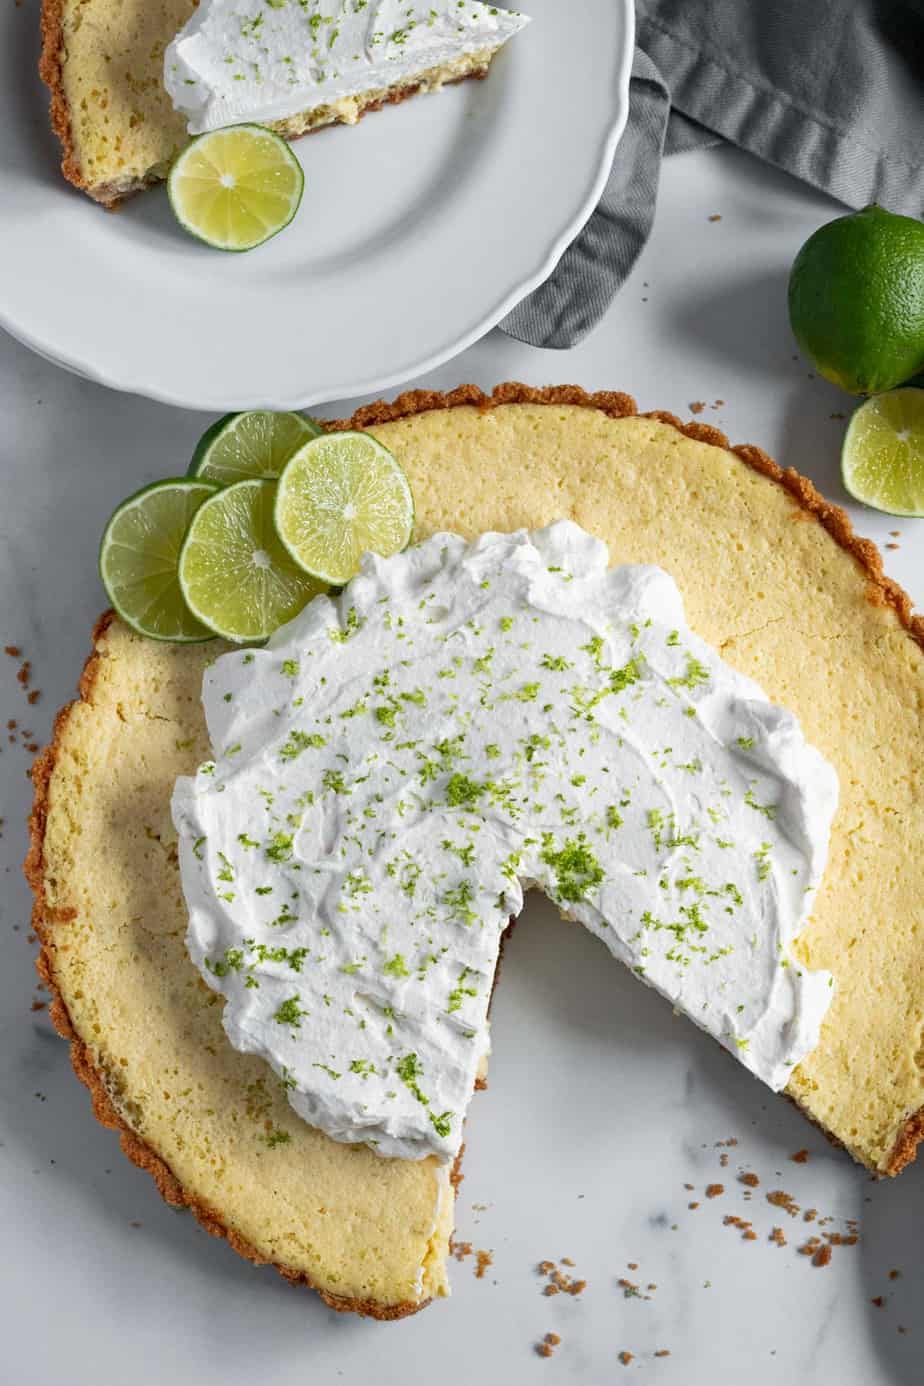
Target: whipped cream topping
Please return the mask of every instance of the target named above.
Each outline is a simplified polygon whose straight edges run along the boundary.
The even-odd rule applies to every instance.
[[[177,110],[186,116],[192,134],[246,121],[265,123],[282,120],[326,104],[336,106],[364,92],[378,90],[452,64],[465,56],[498,48],[529,21],[523,15],[469,0],[268,0],[202,0],[198,8],[165,53],[165,86]]]
[[[539,532],[483,535],[475,544],[445,533],[388,560],[367,556],[360,575],[336,598],[318,597],[265,647],[221,656],[205,675],[204,702],[215,759],[176,784],[173,806],[189,920],[188,950],[209,986],[225,995],[224,1026],[234,1047],[262,1055],[279,1075],[298,1114],[339,1141],[367,1141],[385,1156],[455,1155],[479,1063],[490,1049],[487,1011],[502,931],[532,884],[776,1090],[814,1046],[833,991],[830,974],[805,969],[791,954],[823,870],[838,788],[834,771],[804,739],[798,723],[687,628],[676,583],[656,567],[609,567],[606,545],[568,521]]]

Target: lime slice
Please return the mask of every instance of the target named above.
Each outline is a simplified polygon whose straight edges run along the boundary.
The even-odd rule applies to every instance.
[[[188,474],[224,485],[251,478],[277,478],[292,455],[305,443],[324,432],[319,424],[299,413],[277,413],[269,411],[253,411],[223,416],[206,431],[196,448]]]
[[[179,642],[203,641],[212,638],[212,633],[191,615],[184,602],[178,578],[179,555],[189,524],[199,507],[216,489],[211,483],[178,478],[153,484],[125,500],[110,518],[101,541],[99,564],[101,578],[111,603],[123,620],[138,633],[155,639]]]
[[[387,557],[406,548],[414,525],[414,504],[407,478],[391,453],[369,434],[358,432],[327,433],[302,447],[288,463],[279,480],[275,516],[277,530],[285,547],[303,570],[333,585],[343,585],[357,573],[362,555],[371,551]]]
[[[856,410],[847,429],[842,452],[842,477],[847,491],[856,499],[876,509],[900,516],[924,516],[924,389],[904,387],[871,398]]]
[[[302,197],[304,178],[301,166],[286,142],[272,131],[256,125],[243,124],[206,133],[191,142],[172,165],[168,180],[168,192],[173,210],[182,227],[214,248],[230,251],[245,251],[260,245],[286,227],[294,217]]]
[[[217,634],[235,642],[262,640],[295,616],[323,587],[294,565],[274,531],[273,514],[277,482],[255,479],[238,482],[212,495],[196,513],[180,553],[179,582],[188,607],[199,620]]]

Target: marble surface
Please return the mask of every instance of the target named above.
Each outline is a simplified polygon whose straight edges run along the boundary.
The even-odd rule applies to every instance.
[[[0,1228],[0,1317],[4,1348],[0,1377],[21,1386],[59,1379],[75,1386],[337,1382],[521,1383],[542,1378],[594,1385],[633,1376],[691,1386],[837,1381],[843,1386],[910,1386],[921,1381],[924,1346],[924,1160],[893,1182],[878,1184],[608,958],[589,934],[568,929],[543,905],[530,905],[511,942],[494,1010],[496,1048],[489,1090],[472,1105],[457,1235],[494,1257],[480,1280],[471,1257],[453,1267],[454,1297],[403,1323],[384,1325],[334,1315],[314,1297],[248,1265],[160,1201],[150,1180],[125,1162],[112,1135],[98,1127],[44,1010],[35,1009],[27,892],[21,878],[29,753],[4,737],[0,765]],[[595,335],[567,355],[537,352],[495,334],[420,384],[571,381],[631,391],[642,405],[689,415],[690,401],[706,402],[702,418],[794,465],[842,504],[837,453],[850,401],[818,379],[796,355],[784,313],[787,268],[802,239],[837,210],[834,205],[729,149],[684,156],[667,164],[654,236],[638,269]],[[21,644],[42,698],[28,706],[12,659],[0,656],[0,709],[43,742],[56,707],[71,694],[103,596],[94,577],[97,538],[114,501],[147,481],[182,469],[206,420],[84,384],[0,337],[0,461],[5,495],[0,520],[1,644]],[[858,528],[885,546],[888,569],[919,598],[924,592],[919,523],[856,512]],[[832,1219],[828,1231],[858,1219],[862,1237],[819,1270],[795,1249],[813,1229],[765,1200],[775,1188]],[[536,1263],[567,1257],[588,1286],[582,1294],[544,1297]],[[562,1337],[550,1360],[540,1360],[534,1347],[548,1331]],[[722,1223],[729,1213],[753,1221],[757,1241]],[[761,1181],[748,1201],[739,1171],[754,1171]],[[774,1225],[785,1228],[786,1248],[767,1241]],[[708,1183],[724,1183],[724,1195],[705,1198]]]

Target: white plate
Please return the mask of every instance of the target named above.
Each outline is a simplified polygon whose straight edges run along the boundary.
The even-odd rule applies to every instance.
[[[548,274],[590,214],[603,188],[626,119],[633,36],[632,0],[527,0],[533,23],[500,52],[485,83],[471,82],[376,113],[354,128],[322,131],[296,146],[306,172],[306,193],[297,219],[282,236],[246,256],[221,255],[186,237],[175,224],[163,189],[147,192],[112,217],[60,180],[56,143],[48,130],[45,95],[34,73],[38,47],[36,5],[0,5],[0,150],[4,211],[0,227],[0,326],[46,357],[100,383],[176,405],[217,411],[259,406],[291,408],[380,390],[438,365],[479,338]]]

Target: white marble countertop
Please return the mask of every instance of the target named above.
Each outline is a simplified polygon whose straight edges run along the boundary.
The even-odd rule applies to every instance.
[[[112,1134],[99,1129],[44,1011],[35,1009],[27,891],[19,873],[29,799],[27,750],[3,738],[0,939],[0,1315],[4,1380],[22,1386],[212,1385],[439,1381],[444,1386],[553,1380],[597,1386],[641,1371],[648,1380],[698,1386],[836,1381],[845,1386],[920,1384],[924,1346],[924,1161],[893,1182],[878,1184],[617,966],[600,966],[599,945],[532,904],[512,940],[494,1010],[495,1050],[490,1089],[472,1104],[457,1236],[494,1254],[484,1278],[474,1278],[474,1257],[453,1267],[454,1297],[401,1324],[383,1325],[332,1314],[317,1298],[247,1264],[161,1202],[149,1178],[126,1163]],[[730,149],[683,156],[667,163],[654,236],[633,276],[595,335],[568,354],[535,351],[496,333],[418,385],[576,382],[631,391],[642,406],[689,415],[692,400],[707,403],[701,418],[795,466],[843,505],[837,458],[849,400],[817,378],[795,354],[784,306],[787,269],[802,240],[837,207]],[[110,393],[66,375],[0,336],[2,644],[22,645],[42,697],[30,708],[16,679],[17,661],[0,656],[2,713],[45,741],[56,708],[71,695],[103,597],[94,572],[98,536],[114,502],[143,483],[183,468],[206,419]],[[859,529],[885,547],[888,570],[919,599],[924,591],[920,523],[852,510]],[[795,1249],[815,1229],[766,1203],[766,1191],[779,1188],[834,1220],[828,1230],[859,1220],[859,1245],[835,1248],[831,1265],[819,1270]],[[545,1297],[536,1264],[566,1256],[588,1286],[582,1295]],[[550,1330],[562,1338],[551,1359],[540,1361],[534,1346]],[[722,1223],[728,1213],[754,1221],[756,1242]],[[755,1171],[761,1182],[748,1202],[739,1170]],[[784,1226],[786,1248],[767,1241],[773,1225]],[[342,415],[355,403],[340,400],[323,412]],[[727,1190],[710,1201],[703,1191],[713,1181]],[[618,1284],[622,1277],[639,1285],[643,1299]]]

